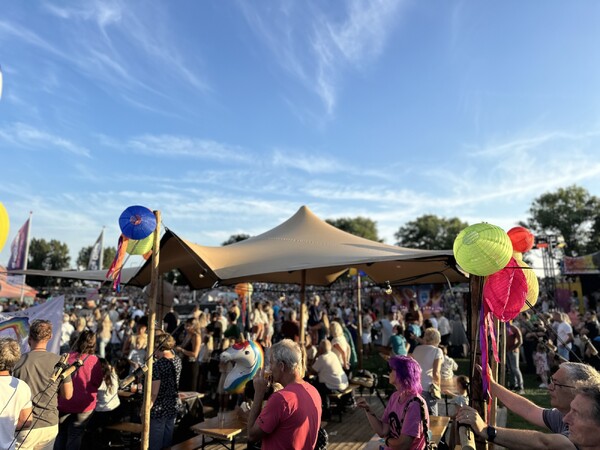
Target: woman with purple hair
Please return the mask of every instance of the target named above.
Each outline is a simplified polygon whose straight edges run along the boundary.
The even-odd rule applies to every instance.
[[[365,398],[359,398],[357,405],[365,410],[370,425],[376,434],[385,438],[386,449],[419,450],[425,449],[426,443],[426,438],[423,424],[426,423],[429,430],[429,415],[423,398],[420,394],[422,390],[421,383],[421,368],[415,360],[407,356],[395,356],[389,359],[390,373],[388,381],[396,387],[396,391],[392,395],[381,418],[378,418]]]

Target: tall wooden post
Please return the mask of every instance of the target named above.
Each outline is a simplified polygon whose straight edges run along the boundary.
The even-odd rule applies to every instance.
[[[302,270],[301,277],[300,303],[300,344],[303,349],[305,345],[305,328],[304,324],[306,312],[306,270]],[[313,346],[319,344],[313,342]]]
[[[157,226],[154,232],[154,238],[152,258],[151,283],[151,292],[148,307],[148,330],[147,355],[153,355],[154,351],[155,324],[156,318],[156,306],[158,294],[159,282],[159,259],[160,231],[161,215],[160,211],[154,211],[156,219]],[[142,450],[147,450],[149,446],[150,418],[150,409],[153,363],[152,358],[148,362],[148,369],[145,378],[145,383],[143,395],[142,438]]]
[[[486,408],[483,396],[483,389],[481,375],[475,369],[475,363],[481,363],[481,359],[477,360],[480,355],[478,339],[479,335],[479,324],[480,312],[482,304],[482,295],[484,282],[484,278],[479,276],[470,275],[470,301],[467,306],[469,325],[470,363],[471,385],[471,406],[476,409],[482,418],[486,420]],[[487,443],[478,440],[476,444],[478,450],[487,448]],[[483,370],[488,370],[484,367]]]
[[[358,369],[361,370],[363,369],[363,354],[362,331],[362,314],[361,291],[361,276],[359,271],[357,271],[357,331],[358,337],[357,341],[358,345]]]

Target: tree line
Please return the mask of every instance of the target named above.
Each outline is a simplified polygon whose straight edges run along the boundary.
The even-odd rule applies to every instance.
[[[533,200],[529,210],[529,216],[526,220],[514,223],[527,227],[536,235],[549,235],[562,236],[565,244],[564,254],[568,256],[579,256],[600,251],[600,199],[581,187],[574,185],[553,192],[545,193]],[[451,249],[456,235],[469,224],[457,217],[447,218],[431,214],[425,214],[401,226],[394,235],[395,245],[418,249]],[[54,239],[49,241],[33,238],[30,244],[28,268],[47,270],[66,270],[70,265],[69,248],[66,244]],[[368,217],[326,219],[326,222],[344,231],[373,241],[382,242],[377,229],[377,223]],[[76,263],[79,269],[85,269],[93,246],[87,246],[80,250]],[[108,269],[117,251],[114,247],[104,248],[103,269]],[[221,245],[228,245],[250,238],[248,234],[234,234]],[[28,277],[28,282],[35,286],[47,286],[53,280]]]

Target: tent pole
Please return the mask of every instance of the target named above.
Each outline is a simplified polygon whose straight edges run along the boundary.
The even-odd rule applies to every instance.
[[[361,292],[361,276],[359,271],[357,271],[357,331],[358,337],[357,341],[358,347],[358,369],[361,370],[363,369],[363,354],[362,331],[362,315]]]
[[[302,352],[304,360],[304,365],[306,369],[306,352],[304,351],[305,347],[305,329],[304,325],[306,312],[306,270],[304,269],[301,273],[300,305],[300,345],[303,351]],[[312,345],[317,345],[318,343],[313,342]]]
[[[306,270],[302,270],[301,277],[300,302],[300,343],[303,348],[305,344],[305,330],[304,323],[306,319],[305,315],[306,313]],[[319,343],[312,343],[312,345],[316,345]]]
[[[159,280],[159,261],[160,231],[161,215],[160,211],[154,211],[156,219],[157,226],[154,232],[154,239],[152,257],[151,286],[151,293],[148,306],[148,330],[147,355],[153,355],[154,351],[155,324],[156,318],[156,306],[158,294]],[[142,438],[142,450],[147,450],[149,446],[150,418],[150,409],[153,363],[153,362],[151,359],[148,363],[148,369],[145,378],[145,383],[143,395]]]

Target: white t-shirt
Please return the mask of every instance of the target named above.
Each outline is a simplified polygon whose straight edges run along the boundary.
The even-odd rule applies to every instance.
[[[442,336],[446,335],[451,333],[451,330],[449,322],[447,318],[443,316],[441,316],[438,320],[438,330]]]
[[[71,323],[69,322],[63,322],[61,326],[61,340],[60,344],[61,346],[69,344],[70,340],[70,338],[75,329]]]
[[[389,342],[391,337],[393,334],[393,328],[400,323],[396,320],[390,320],[387,318],[385,318],[380,321],[381,325],[381,337],[382,335],[381,345],[387,347],[391,344]]]
[[[332,351],[317,357],[312,367],[314,371],[318,373],[319,382],[324,383],[329,389],[336,390],[345,390],[348,386],[348,379],[337,356]]]
[[[569,339],[569,334],[573,333],[572,327],[568,323],[564,322],[560,322],[557,327],[558,343],[557,342],[558,347],[565,347],[571,349],[573,344],[569,343],[565,346],[562,345],[560,341],[565,342]]]
[[[433,368],[434,361],[438,359],[443,359],[443,353],[441,348],[430,345],[419,345],[413,350],[412,356],[419,364],[422,370],[421,383],[423,390],[428,391],[429,387],[432,382]]]
[[[13,440],[20,413],[23,409],[32,408],[31,395],[31,388],[23,381],[11,376],[0,376],[0,449],[12,450],[16,447],[10,445]]]
[[[118,395],[119,381],[118,377],[114,371],[113,371],[111,375],[112,387],[108,389],[105,381],[103,379],[102,383],[98,389],[97,396],[97,403],[95,409],[95,411],[105,412],[112,411],[117,408],[120,404],[120,400]]]
[[[345,337],[341,336],[342,337],[337,337],[333,339],[331,343],[332,345],[332,351],[338,358],[343,366],[349,366],[351,349]],[[342,359],[342,355],[339,351],[335,346],[337,344],[344,353],[344,359]]]

